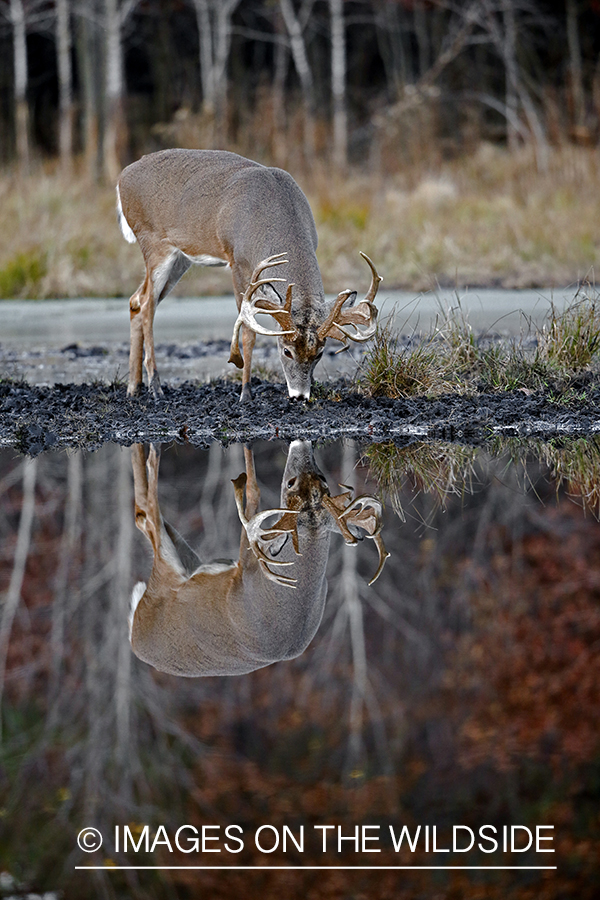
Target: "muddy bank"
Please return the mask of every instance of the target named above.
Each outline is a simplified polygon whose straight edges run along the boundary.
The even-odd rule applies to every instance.
[[[437,398],[369,399],[355,394],[350,382],[342,380],[317,390],[315,398],[309,402],[290,400],[284,385],[253,380],[254,403],[239,403],[240,384],[223,381],[200,385],[164,386],[164,397],[156,402],[145,389],[136,398],[128,398],[124,384],[61,384],[42,386],[11,380],[0,381],[0,445],[33,455],[49,449],[79,448],[94,449],[109,441],[125,445],[143,441],[186,442],[203,448],[215,440],[224,443],[262,439],[330,439],[348,436],[364,442],[429,440],[438,439],[481,445],[495,434],[548,437],[563,435],[591,435],[600,431],[600,377],[588,375],[563,388],[562,395],[546,396],[540,393],[481,393],[471,397],[446,396]]]

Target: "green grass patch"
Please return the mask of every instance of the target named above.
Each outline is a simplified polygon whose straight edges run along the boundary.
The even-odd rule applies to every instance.
[[[46,254],[39,249],[28,251],[21,251],[14,256],[0,268],[0,299],[37,296],[40,283],[47,272]]]

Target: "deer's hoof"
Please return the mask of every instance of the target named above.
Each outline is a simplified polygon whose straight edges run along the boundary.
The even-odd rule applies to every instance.
[[[240,397],[240,402],[245,403],[252,402],[253,398],[251,389],[249,384],[247,383],[243,385],[242,391]]]
[[[159,400],[164,396],[159,377],[157,373],[155,373],[152,378],[150,384],[150,391],[154,399],[155,400]]]

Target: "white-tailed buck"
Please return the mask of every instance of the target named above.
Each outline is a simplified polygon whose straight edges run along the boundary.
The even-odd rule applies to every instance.
[[[332,498],[324,477],[315,463],[310,442],[296,441],[291,443],[281,486],[281,508],[258,511],[260,497],[251,449],[244,449],[246,471],[233,482],[237,509],[242,526],[238,561],[220,560],[203,564],[179,533],[162,518],[158,501],[159,454],[153,445],[146,460],[142,444],[132,446],[136,524],[152,544],[153,564],[148,584],[138,583],[133,590],[130,632],[132,649],[139,658],[163,672],[183,676],[229,675],[246,673],[278,661],[299,656],[309,644],[321,623],[327,590],[326,573],[330,531],[338,526],[347,543],[357,543],[362,533],[376,542],[380,563],[371,583],[379,576],[388,555],[381,539],[381,503],[365,494],[353,500],[350,490]]]
[[[342,342],[368,340],[376,330],[377,309],[373,303],[381,279],[369,257],[362,255],[372,270],[371,286],[364,300],[354,307],[355,291],[343,290],[331,306],[327,304],[316,256],[317,236],[314,220],[306,197],[291,176],[281,169],[267,167],[227,151],[170,149],[147,155],[124,169],[117,184],[117,205],[121,229],[128,242],[138,241],[146,264],[146,278],[130,299],[130,354],[128,394],[134,394],[142,383],[143,354],[150,388],[156,398],[161,392],[154,351],[153,322],[156,307],[193,263],[210,266],[230,265],[239,314],[235,324],[229,361],[243,369],[242,401],[250,399],[251,358],[257,332],[278,337],[279,353],[290,397],[309,398],[314,367],[322,356],[327,336]],[[269,329],[257,321],[257,314],[271,315],[280,330]],[[242,326],[243,360],[239,348],[239,331]]]

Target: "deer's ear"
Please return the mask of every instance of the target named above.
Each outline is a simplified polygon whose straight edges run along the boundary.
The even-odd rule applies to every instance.
[[[283,305],[283,299],[277,290],[273,286],[271,283],[266,283],[268,284],[263,285],[261,291],[263,295],[266,299],[271,301],[279,305]]]
[[[289,533],[285,533],[280,535],[273,540],[269,542],[268,549],[269,555],[272,557],[276,557],[283,549],[290,537]]]

